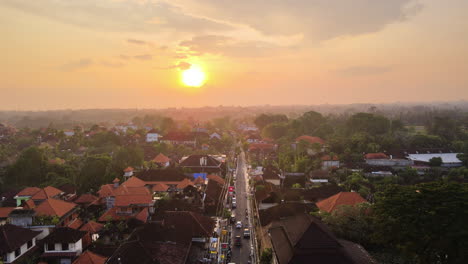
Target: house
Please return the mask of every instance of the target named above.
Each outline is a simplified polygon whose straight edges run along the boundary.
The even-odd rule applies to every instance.
[[[33,231],[29,229],[9,224],[5,224],[0,226],[0,256],[4,263],[13,263],[23,256],[27,255],[31,252],[37,249],[36,246],[36,242],[38,235],[42,232],[38,231]]]
[[[188,226],[185,221],[182,225],[178,222],[173,224],[151,223],[146,224],[136,230],[129,238],[126,242],[121,243],[119,247],[109,258],[106,263],[109,264],[132,264],[136,263],[147,264],[184,264],[188,261],[189,255],[192,245],[192,241],[191,232],[187,232],[187,228],[184,229],[184,226]]]
[[[76,133],[72,130],[64,130],[64,134],[68,137],[74,136],[75,134]]]
[[[219,205],[223,203],[221,196],[221,194],[223,190],[223,185],[216,181],[217,180],[212,180],[208,179],[208,181],[203,198],[203,205],[205,210],[208,214],[212,215],[216,214],[216,210],[218,209]]]
[[[147,132],[146,137],[146,142],[150,143],[153,142],[158,142],[160,137],[161,137],[161,136],[157,130],[153,129],[151,129],[151,130]]]
[[[190,234],[193,243],[194,242],[207,243],[209,239],[213,234],[215,226],[215,221],[210,217],[199,214],[194,212],[186,211],[167,211],[161,216],[162,224],[164,225],[177,227],[178,231],[181,232]]]
[[[281,202],[281,199],[274,185],[268,182],[258,182],[256,186],[255,192],[254,196],[257,204],[258,210],[264,210],[269,208],[275,206]]]
[[[282,177],[281,176],[281,172],[271,166],[270,166],[263,168],[263,173],[262,177],[264,181],[272,184],[276,186],[280,186],[281,184]]]
[[[71,264],[73,260],[81,254],[83,250],[83,238],[86,236],[87,232],[77,230],[67,227],[58,227],[50,234],[41,241],[44,243],[44,252],[40,257],[50,263],[55,261],[62,264]]]
[[[411,166],[413,165],[413,161],[409,159],[394,159],[392,155],[388,156],[387,154],[383,153],[368,153],[364,155],[364,159],[366,163],[367,164],[372,166],[401,167],[406,167]]]
[[[205,143],[203,145],[202,143],[201,150],[207,151],[209,149],[209,145]]]
[[[362,246],[346,240],[337,239],[326,226],[317,219],[308,214],[301,214],[293,216],[287,217],[273,222],[269,230],[271,241],[274,251],[275,263],[284,264],[308,263],[337,264],[372,264],[376,263],[375,261]]]
[[[128,179],[129,177],[133,176],[134,172],[134,168],[130,167],[126,167],[128,168],[124,169],[124,178]]]
[[[407,157],[409,160],[413,161],[415,165],[428,165],[431,159],[434,158],[441,158],[442,162],[441,166],[444,167],[450,168],[455,167],[459,167],[463,166],[463,165],[462,161],[457,158],[458,153],[420,153],[422,154],[417,153],[415,154],[408,154]]]
[[[225,168],[222,163],[217,160],[209,155],[192,155],[183,158],[180,163],[179,166],[184,169],[189,169],[193,173],[215,173],[219,174],[223,173]]]
[[[340,162],[338,158],[338,156],[334,155],[333,156],[327,155],[321,157],[322,163],[322,169],[325,170],[332,168],[339,168],[340,166]]]
[[[16,208],[14,207],[0,207],[0,225],[2,225],[6,224],[9,217],[9,214]]]
[[[321,201],[317,202],[316,205],[321,211],[325,211],[326,212],[331,213],[335,210],[340,206],[345,205],[349,205],[353,206],[357,204],[364,203],[368,202],[356,192],[341,192]]]
[[[28,227],[32,226],[33,218],[36,212],[32,209],[27,209],[19,207],[17,207],[9,213],[7,221],[11,224],[22,227]]]
[[[246,142],[250,144],[255,143],[259,143],[261,141],[261,137],[257,134],[251,134],[247,136],[246,135],[245,141],[246,139]]]
[[[56,188],[51,186],[48,186],[44,188],[32,187],[27,187],[22,190],[18,193],[16,195],[14,198],[17,202],[17,206],[21,206],[22,202],[24,201],[33,200],[35,205],[37,205],[46,200],[49,198],[56,198],[62,195],[64,192]]]
[[[78,208],[77,204],[60,200],[49,198],[33,209],[36,213],[36,218],[39,216],[53,218],[59,219],[55,226],[66,226],[73,220],[78,217]]]
[[[196,139],[194,138],[193,134],[189,133],[177,132],[169,132],[169,133],[162,137],[162,138],[161,142],[176,145],[186,145],[190,146],[195,147],[196,143]]]
[[[165,155],[161,153],[159,153],[152,161],[156,164],[164,168],[169,166],[170,164],[170,158]]]
[[[211,134],[210,133],[209,138],[211,140],[221,140],[221,135],[215,132]]]
[[[78,230],[83,231],[84,231],[88,233],[93,241],[95,241],[99,238],[100,234],[100,233],[104,227],[104,225],[100,223],[98,223],[94,221],[90,221],[85,224]]]
[[[84,208],[94,203],[100,199],[96,196],[92,194],[88,193],[84,193],[74,200],[73,202],[83,207]]]
[[[325,143],[325,141],[319,137],[310,136],[306,135],[303,135],[295,139],[296,143],[298,143],[302,141],[306,142],[310,144],[320,144],[318,145],[323,146]]]
[[[306,144],[307,148],[306,149],[308,155],[315,155],[319,152],[323,152],[325,149],[325,144],[326,142],[322,138],[313,136],[304,135],[297,138],[296,138],[294,147],[297,148],[298,145],[302,144]]]
[[[88,250],[87,250],[76,259],[72,264],[105,264],[107,257],[102,256],[94,253]]]

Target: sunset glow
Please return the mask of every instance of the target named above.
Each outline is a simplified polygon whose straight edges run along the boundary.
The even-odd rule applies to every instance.
[[[181,77],[182,79],[183,84],[190,87],[198,87],[202,86],[205,82],[206,77],[205,74],[202,69],[196,66],[192,66],[192,67],[186,70],[182,71]]]

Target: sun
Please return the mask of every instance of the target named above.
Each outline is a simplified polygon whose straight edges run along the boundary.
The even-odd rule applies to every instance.
[[[201,68],[196,66],[192,65],[192,67],[188,69],[183,71],[181,76],[183,84],[187,86],[194,87],[198,87],[202,86],[205,82],[206,78],[205,74]]]

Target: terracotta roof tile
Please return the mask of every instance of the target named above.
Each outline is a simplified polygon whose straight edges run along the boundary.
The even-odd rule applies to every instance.
[[[367,153],[369,154],[365,154],[364,157],[366,159],[387,159],[389,158],[386,154],[382,153]]]
[[[94,221],[90,221],[84,225],[79,229],[82,231],[86,231],[93,234],[96,233],[97,233],[103,229],[104,227],[104,225],[96,222]]]
[[[75,203],[67,202],[60,200],[49,198],[43,202],[38,206],[34,209],[38,215],[52,216],[56,216],[61,217],[63,216],[72,210],[77,206]]]
[[[132,205],[148,205],[148,206],[153,202],[152,199],[152,195],[148,194],[144,195],[119,195],[115,196],[115,204],[113,204],[117,207],[126,207]]]
[[[335,210],[338,206],[345,205],[354,205],[367,202],[364,198],[361,197],[358,193],[354,192],[341,192],[339,193],[319,202],[315,203],[320,210],[325,211],[330,213],[331,212]]]
[[[99,198],[94,195],[87,193],[80,195],[75,201],[74,199],[74,203],[81,204],[90,204],[96,201]]]
[[[145,208],[135,216],[135,218],[143,222],[144,223],[146,223],[148,220],[149,212],[148,208]]]
[[[219,176],[217,175],[209,175],[208,174],[207,179],[212,180],[222,185],[226,184],[225,183],[225,180]]]
[[[152,188],[152,191],[155,192],[166,192],[169,188],[169,186],[163,183],[157,183],[159,184],[155,184]]]
[[[170,158],[169,158],[163,154],[161,153],[159,153],[153,160],[153,162],[158,163],[165,163],[170,162]]]
[[[204,181],[203,177],[197,177],[194,181],[193,183],[196,185],[200,184],[204,184],[205,183],[205,179]]]
[[[296,142],[303,141],[305,141],[311,144],[317,143],[321,145],[325,144],[325,141],[322,139],[318,137],[308,136],[309,135],[304,135],[297,138],[296,137]]]
[[[106,262],[107,258],[94,253],[88,250],[87,250],[76,259],[72,264],[103,264]]]
[[[142,180],[137,177],[133,176],[131,177],[123,183],[122,184],[123,186],[132,187],[140,187],[145,186],[146,183]]]
[[[187,179],[182,180],[181,182],[177,184],[177,189],[183,189],[190,185],[193,186],[193,182],[186,178]]]
[[[77,218],[75,219],[67,225],[69,227],[73,229],[79,229],[83,224],[82,220],[79,218]]]
[[[0,207],[0,218],[7,218],[9,216],[10,212],[14,210],[16,208],[14,207]]]
[[[38,192],[42,190],[41,189],[37,187],[27,187],[25,188],[15,195],[18,196],[32,196]]]
[[[128,168],[124,169],[124,172],[129,172],[134,171],[134,168],[130,167],[126,167]]]

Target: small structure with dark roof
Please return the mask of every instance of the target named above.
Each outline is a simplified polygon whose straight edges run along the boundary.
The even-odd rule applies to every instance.
[[[29,229],[24,228],[9,224],[5,224],[0,226],[0,256],[4,263],[12,263],[16,261],[21,257],[35,250],[36,240],[41,232],[39,231],[33,231]]]
[[[44,243],[44,252],[41,256],[41,258],[50,261],[59,261],[59,263],[70,263],[78,256],[82,253],[83,249],[83,239],[87,234],[87,232],[83,231],[76,230],[68,227],[61,227],[56,229],[41,241]]]

